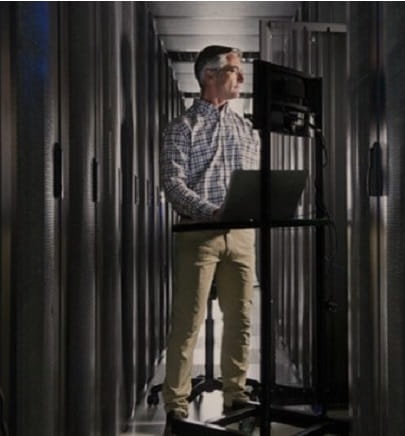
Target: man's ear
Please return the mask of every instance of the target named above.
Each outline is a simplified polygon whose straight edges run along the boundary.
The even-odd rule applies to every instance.
[[[215,71],[207,69],[207,70],[204,71],[203,80],[204,83],[206,84],[210,82],[215,79]]]

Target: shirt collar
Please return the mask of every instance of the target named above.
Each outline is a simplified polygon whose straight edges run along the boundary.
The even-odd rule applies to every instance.
[[[227,103],[226,102],[220,112],[219,109],[209,102],[205,100],[199,99],[194,99],[193,105],[197,112],[201,114],[202,115],[213,115],[220,116],[221,114],[225,115],[228,114],[229,110],[229,104]]]

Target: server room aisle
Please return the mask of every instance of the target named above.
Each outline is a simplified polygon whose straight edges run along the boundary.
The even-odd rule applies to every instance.
[[[121,434],[125,436],[159,436],[163,434],[165,423],[165,415],[161,398],[160,397],[159,405],[150,407],[147,405],[146,400],[139,405],[136,412],[134,423],[127,432]],[[210,418],[220,415],[222,410],[222,396],[221,392],[216,391],[211,393],[204,393],[201,399],[196,399],[190,408],[190,419],[203,421]],[[248,376],[254,379],[258,379],[260,370],[260,356],[259,351],[260,345],[259,330],[259,288],[256,288],[254,303],[253,324],[252,329],[250,367]],[[213,306],[213,315],[215,326],[215,350],[214,348],[215,365],[214,374],[219,375],[219,356],[222,328],[221,313],[215,300]],[[204,354],[205,329],[202,328],[195,352],[195,356],[194,375],[204,374],[205,352]],[[278,351],[277,366],[276,371],[278,380],[294,382],[293,377],[293,372],[287,360]],[[297,433],[297,428],[279,424],[272,424],[272,436],[289,436]],[[152,384],[162,383],[164,375],[164,360],[159,367]],[[259,429],[257,428],[254,434],[255,436],[259,434]]]

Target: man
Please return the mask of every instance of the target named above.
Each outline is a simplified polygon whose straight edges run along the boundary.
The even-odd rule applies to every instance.
[[[215,273],[219,306],[224,314],[224,325],[221,355],[221,369],[223,381],[224,409],[232,408],[233,402],[246,402],[245,385],[248,360],[250,332],[250,312],[252,301],[254,260],[254,231],[250,229],[235,229],[176,233],[175,238],[174,269],[174,286],[172,308],[171,331],[168,342],[166,372],[163,395],[169,423],[165,434],[170,434],[170,418],[185,418],[188,414],[188,397],[191,391],[191,377],[193,354],[200,327],[204,319],[207,300]],[[195,64],[195,74],[201,88],[201,95],[183,115],[170,124],[166,131],[161,158],[162,179],[167,198],[183,220],[204,221],[214,220],[219,216],[232,171],[236,169],[255,169],[259,167],[260,141],[257,132],[252,131],[251,123],[230,109],[228,100],[239,97],[243,76],[240,51],[229,47],[209,46],[200,52]]]

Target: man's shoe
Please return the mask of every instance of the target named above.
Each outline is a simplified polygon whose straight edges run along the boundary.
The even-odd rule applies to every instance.
[[[166,419],[166,424],[163,436],[175,436],[175,432],[174,434],[172,428],[174,419],[175,420],[181,420],[186,419],[188,415],[187,414],[186,412],[181,412],[173,410],[173,411],[168,412]]]
[[[235,400],[233,401],[232,406],[226,405],[224,403],[223,410],[223,414],[226,415],[244,408],[248,406],[249,404],[248,398],[245,399],[241,399]]]
[[[247,435],[252,435],[255,430],[255,428],[258,424],[256,416],[252,415],[239,420],[238,430]],[[248,408],[250,405],[248,401],[243,401],[237,400],[233,402],[232,406],[225,406],[224,404],[223,412],[224,416],[231,415],[235,417],[234,413],[244,409]]]

